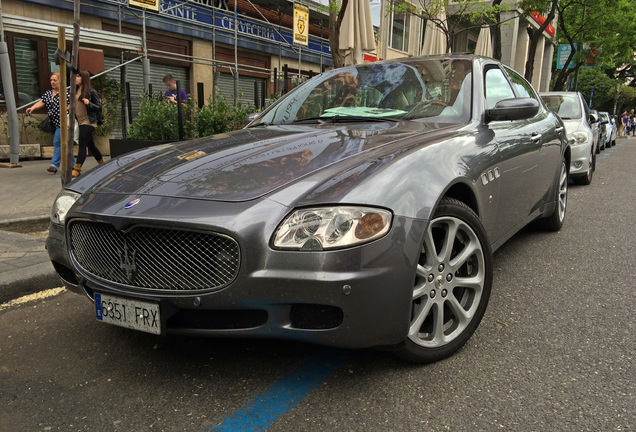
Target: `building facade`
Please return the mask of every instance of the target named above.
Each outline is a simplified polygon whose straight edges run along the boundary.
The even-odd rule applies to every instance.
[[[316,1],[302,0],[309,11],[309,34],[307,47],[293,43],[293,3],[286,0],[224,0],[160,0],[158,11],[142,9],[127,5],[129,0],[81,0],[79,67],[95,74],[112,69],[108,76],[119,79],[121,73],[116,68],[123,62],[129,62],[126,67],[126,80],[131,84],[131,93],[137,96],[142,93],[143,80],[142,59],[146,53],[150,63],[149,81],[154,91],[164,91],[162,79],[165,74],[172,74],[187,92],[193,94],[203,85],[203,98],[207,101],[212,95],[213,81],[227,99],[234,98],[234,81],[238,82],[241,102],[254,101],[256,93],[264,91],[266,97],[286,84],[282,79],[285,69],[289,81],[313,75],[332,65],[328,39],[328,16]],[[67,27],[67,47],[71,49],[73,14],[73,0],[2,0],[2,11],[5,34],[13,67],[14,87],[19,107],[39,98],[49,87],[49,74],[56,71],[57,26]]]
[[[407,13],[394,13],[392,6],[392,0],[383,0],[383,10],[387,12],[382,15],[379,50],[380,57],[388,59],[420,55],[424,38],[426,22],[415,15]],[[509,10],[501,13],[502,62],[524,75],[529,49],[529,28],[538,29],[543,21],[539,14],[533,14],[529,17],[524,16],[517,8],[515,0],[503,0]],[[539,91],[548,91],[550,82],[552,61],[554,53],[554,38],[556,30],[554,26],[549,26],[541,36],[536,50],[532,83],[533,87]],[[451,52],[464,53],[474,52],[478,37],[479,29],[472,29],[458,34],[453,38]],[[457,8],[457,3],[452,0],[448,0],[447,8],[449,18]],[[416,9],[421,6],[419,0],[404,0],[411,3]],[[491,4],[490,0],[484,0],[484,3]]]

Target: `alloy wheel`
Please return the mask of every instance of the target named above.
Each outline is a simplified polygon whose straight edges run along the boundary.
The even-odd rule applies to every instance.
[[[559,179],[558,207],[558,215],[561,222],[564,220],[567,206],[568,182],[568,175],[566,166],[565,162],[563,162],[561,168]]]
[[[413,292],[413,301],[411,321],[408,338],[418,346],[426,348],[437,348],[445,346],[460,336],[475,317],[486,285],[486,266],[483,247],[477,235],[471,226],[459,218],[448,216],[443,216],[431,221],[425,237],[422,251],[416,273],[416,282]]]

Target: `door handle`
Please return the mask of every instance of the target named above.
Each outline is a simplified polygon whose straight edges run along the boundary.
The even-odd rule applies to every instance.
[[[558,133],[559,133],[563,132],[564,128],[565,127],[559,127],[554,130]]]
[[[532,134],[531,140],[534,142],[535,142],[539,141],[542,137],[542,135],[536,132]]]

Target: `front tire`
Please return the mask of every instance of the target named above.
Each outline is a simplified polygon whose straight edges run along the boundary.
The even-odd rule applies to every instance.
[[[589,166],[588,165],[588,170],[584,176],[577,178],[578,183],[583,185],[587,185],[591,184],[593,178],[593,174],[595,170],[596,156],[593,151],[591,152],[588,162]]]
[[[425,234],[414,283],[409,333],[398,349],[397,354],[407,360],[419,363],[431,363],[448,357],[460,349],[470,338],[479,324],[486,310],[492,286],[492,254],[485,229],[476,214],[462,202],[449,198],[444,198],[435,212]]]

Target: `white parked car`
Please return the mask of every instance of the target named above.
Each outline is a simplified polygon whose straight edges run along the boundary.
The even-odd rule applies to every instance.
[[[598,117],[590,111],[580,92],[545,92],[540,94],[547,107],[559,115],[563,121],[571,148],[570,177],[582,184],[587,185],[591,184],[596,162],[598,131],[597,125]]]
[[[616,144],[617,128],[615,123],[615,119],[606,112],[600,112],[600,118],[601,124],[605,129],[605,143],[600,144],[604,144],[604,148],[608,148]]]

